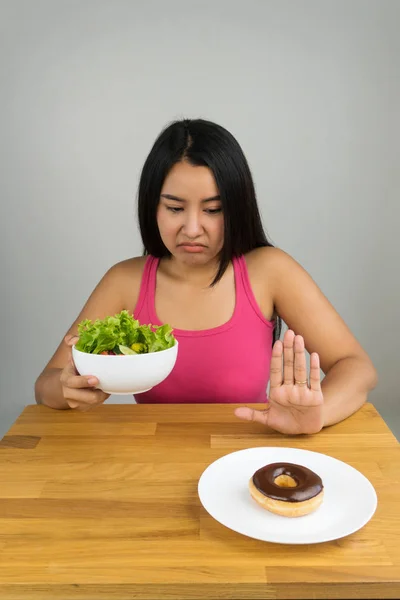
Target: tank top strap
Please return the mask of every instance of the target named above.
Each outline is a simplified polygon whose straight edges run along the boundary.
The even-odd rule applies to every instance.
[[[142,275],[138,300],[134,311],[134,315],[139,314],[145,305],[146,303],[148,308],[155,304],[156,273],[159,260],[160,259],[150,255],[146,259]]]
[[[245,306],[247,310],[253,310],[254,312],[264,324],[273,325],[275,321],[268,321],[263,314],[254,295],[253,289],[252,289],[248,272],[246,260],[243,254],[238,257],[233,259],[233,263],[235,271],[236,290],[238,306],[242,307]]]
[[[242,256],[232,258],[233,270],[234,268],[235,285],[236,303],[235,314],[241,314],[243,309],[248,302],[247,300],[246,287],[246,280],[247,270],[245,260],[242,254]]]

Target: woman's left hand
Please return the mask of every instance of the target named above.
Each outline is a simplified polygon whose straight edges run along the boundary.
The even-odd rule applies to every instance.
[[[256,410],[246,407],[242,407],[235,410],[235,415],[242,419],[256,421],[284,434],[311,434],[319,432],[323,426],[323,396],[321,388],[319,355],[313,352],[310,357],[310,384],[308,379],[304,341],[303,336],[295,335],[292,330],[288,330],[285,334],[283,342],[278,339],[274,344],[271,361],[269,401],[265,410]]]

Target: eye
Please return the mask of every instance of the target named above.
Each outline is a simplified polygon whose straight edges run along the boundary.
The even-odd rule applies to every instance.
[[[222,208],[220,206],[219,208],[211,209],[207,209],[204,211],[208,214],[212,215],[220,213],[222,210]]]
[[[176,207],[168,206],[165,208],[175,214],[180,212],[184,209],[180,207]]]

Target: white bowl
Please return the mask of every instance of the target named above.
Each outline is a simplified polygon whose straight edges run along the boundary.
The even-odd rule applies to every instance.
[[[92,375],[98,378],[99,382],[97,388],[108,394],[126,395],[143,393],[162,382],[171,372],[175,364],[178,351],[178,340],[174,346],[162,351],[133,355],[107,355],[91,354],[79,351],[73,345],[72,354],[77,371],[80,375],[87,376]]]

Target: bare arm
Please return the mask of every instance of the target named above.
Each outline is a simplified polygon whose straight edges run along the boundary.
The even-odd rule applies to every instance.
[[[346,418],[358,410],[367,399],[368,394],[377,384],[377,373],[369,357],[342,319],[307,272],[290,256],[278,249],[272,249],[271,260],[271,268],[275,309],[291,330],[304,338],[305,347],[310,354],[315,353],[319,355],[321,368],[325,375],[321,385],[324,399],[324,427],[333,424]]]
[[[61,374],[63,370],[62,368],[50,368],[46,366],[35,382],[35,397],[37,404],[43,404],[55,409],[66,409],[70,408],[64,396],[61,381]]]
[[[56,409],[66,409],[77,406],[75,396],[78,392],[78,398],[82,404],[98,403],[101,394],[104,394],[99,390],[94,390],[89,378],[78,377],[72,362],[71,348],[64,339],[60,344],[52,357],[35,382],[35,396],[37,404],[43,404]],[[79,322],[84,319],[101,319],[119,312],[124,309],[133,310],[137,300],[143,263],[143,258],[135,258],[114,265],[103,277],[91,294],[89,298],[78,316],[67,332],[66,338],[77,335]],[[66,392],[65,385],[67,379],[72,382],[73,390]]]

